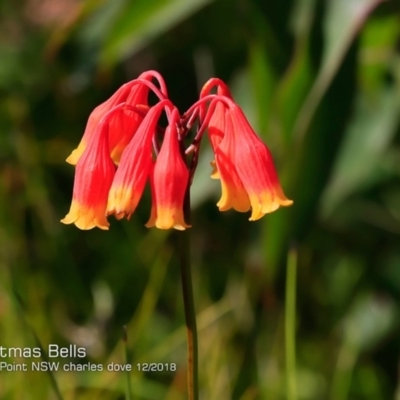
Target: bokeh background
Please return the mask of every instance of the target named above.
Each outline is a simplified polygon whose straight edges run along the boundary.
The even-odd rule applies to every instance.
[[[59,223],[70,207],[74,169],[63,161],[80,140],[89,113],[124,83],[150,68],[163,73],[173,102],[184,112],[197,98],[202,84],[213,75],[225,80],[260,136],[271,148],[284,190],[295,204],[251,223],[247,215],[229,211],[221,214],[215,205],[219,197],[219,182],[209,179],[212,154],[205,143],[192,192],[193,226],[191,230],[194,284],[199,332],[201,400],[287,399],[287,376],[285,366],[285,277],[289,248],[297,259],[296,335],[297,393],[298,400],[400,399],[399,363],[400,359],[400,5],[398,0],[295,0],[275,1],[253,0],[4,0],[0,2],[0,345],[7,347],[85,346],[88,356],[79,362],[102,364],[131,362],[132,398],[143,400],[182,400],[186,398],[186,342],[179,270],[172,232],[145,229],[150,207],[148,192],[130,222],[111,219],[111,230],[82,231]],[[0,399],[126,399],[128,374],[118,372],[0,372]],[[177,372],[142,373],[135,367],[139,362],[176,363]],[[127,327],[128,343],[123,342],[123,325]]]

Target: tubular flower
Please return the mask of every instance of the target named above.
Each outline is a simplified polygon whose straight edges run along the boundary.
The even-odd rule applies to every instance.
[[[178,230],[184,230],[191,226],[185,223],[183,209],[185,194],[187,189],[189,177],[189,171],[180,153],[178,133],[177,125],[179,121],[179,114],[175,107],[171,114],[169,124],[166,130],[163,143],[155,164],[151,178],[151,186],[153,199],[151,215],[146,227],[152,227],[154,226],[160,229],[167,229],[174,228]]]
[[[215,150],[216,168],[219,177],[221,181],[221,188],[222,194],[220,199],[217,204],[220,211],[225,211],[232,208],[240,212],[245,212],[250,210],[250,201],[246,190],[239,176],[234,162],[232,158],[235,148],[232,122],[226,115],[222,118],[225,120],[224,129],[225,134],[222,140]],[[212,177],[213,178],[217,177],[216,176],[215,172]]]
[[[114,214],[117,219],[122,219],[125,215],[129,219],[130,215],[134,212],[142,195],[152,167],[152,139],[155,133],[159,118],[165,104],[164,101],[151,108],[148,112],[135,135],[125,149],[121,157],[120,164],[115,176],[108,196],[107,215]]]
[[[207,130],[209,138],[214,154],[224,136],[225,130],[225,116],[227,105],[221,101],[216,101],[211,103],[208,110],[211,114],[210,118],[207,124]],[[232,96],[229,89],[224,82],[217,78],[210,78],[203,87],[200,94],[200,99],[210,94],[211,90],[216,87],[218,96],[223,96],[232,100]],[[213,168],[211,179],[219,179],[219,173],[216,167],[215,161],[210,162]],[[205,107],[201,105],[200,116],[201,121],[204,121],[205,113]]]
[[[110,157],[107,136],[107,132],[108,128],[107,123],[103,121],[96,128],[94,132],[93,138],[80,158],[76,166],[73,193],[73,198],[69,212],[61,222],[65,224],[70,224],[74,223],[78,228],[85,230],[97,227],[104,230],[108,230],[109,224],[106,218],[105,213],[107,202],[107,195],[115,173],[115,167]]]
[[[287,199],[283,192],[278,179],[271,154],[267,147],[254,132],[239,106],[232,104],[227,112],[227,117],[230,121],[232,125],[232,138],[233,144],[229,150],[229,157],[236,169],[239,178],[248,195],[252,210],[250,220],[254,221],[259,219],[267,213],[273,212],[281,206],[288,206],[292,204],[292,200]],[[226,135],[230,135],[229,130]]]
[[[119,164],[122,153],[130,141],[137,131],[140,125],[143,120],[143,116],[148,112],[149,106],[140,103],[135,109],[141,110],[143,114],[129,110],[125,110],[120,113],[118,113],[110,120],[109,137],[111,157],[116,165]]]
[[[103,103],[98,106],[93,110],[88,119],[84,134],[78,146],[70,155],[66,160],[69,164],[76,165],[79,159],[90,141],[91,141],[96,128],[103,116],[114,107],[123,102],[137,106],[143,110],[143,114],[148,110],[147,101],[149,90],[148,86],[137,84],[133,81],[123,85],[116,93]],[[124,110],[122,113],[115,113],[111,118],[110,116],[108,135],[110,154],[115,163],[118,164],[122,152],[136,131],[143,119],[143,115],[140,113],[128,110]],[[140,78],[144,78],[141,74]]]
[[[202,88],[199,100],[181,115],[168,97],[165,82],[157,71],[148,71],[123,86],[111,97],[95,109],[89,117],[83,137],[77,148],[72,152],[66,161],[76,166],[72,203],[69,212],[62,221],[65,225],[74,223],[80,229],[90,229],[97,226],[102,229],[108,229],[107,215],[114,215],[118,219],[130,217],[137,207],[149,179],[152,196],[151,217],[145,226],[166,229],[174,228],[182,231],[190,227],[187,214],[190,185],[197,166],[201,141],[206,130],[216,159],[210,163],[214,169],[211,177],[221,181],[221,197],[216,205],[221,212],[232,208],[240,212],[251,211],[250,220],[256,220],[280,207],[293,204],[282,191],[269,150],[252,129],[241,109],[236,105],[226,84],[217,78],[212,78]],[[158,98],[158,102],[149,108],[148,101],[150,91]],[[164,129],[160,124],[160,116],[164,111],[169,125]],[[152,78],[158,81],[158,87],[152,83]],[[187,148],[182,147],[184,143],[188,144]],[[192,129],[197,123],[197,130]]]

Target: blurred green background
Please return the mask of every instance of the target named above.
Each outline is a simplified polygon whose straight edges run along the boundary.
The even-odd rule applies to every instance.
[[[201,399],[216,400],[286,399],[284,322],[286,259],[292,245],[298,260],[296,317],[297,387],[298,400],[400,399],[400,305],[400,5],[398,1],[362,0],[152,0],[3,0],[0,4],[0,345],[7,347],[30,347],[74,344],[87,348],[85,363],[125,363],[123,328],[126,324],[133,399],[146,400],[182,400],[186,398],[186,344],[179,267],[174,249],[175,233],[146,229],[151,197],[147,193],[130,222],[111,219],[111,231],[84,231],[58,223],[70,207],[74,169],[63,161],[80,140],[89,113],[124,83],[150,68],[163,73],[173,102],[183,111],[195,101],[204,82],[214,75],[226,81],[253,125],[271,149],[285,193],[295,204],[251,224],[246,214],[218,211],[219,183],[210,179],[212,154],[204,145],[192,192],[192,258],[199,333]],[[119,372],[0,372],[0,399],[126,399],[127,374]],[[140,362],[177,363],[177,372],[142,373],[135,366]]]

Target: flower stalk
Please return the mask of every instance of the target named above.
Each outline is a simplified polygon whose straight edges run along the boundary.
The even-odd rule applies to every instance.
[[[297,400],[297,390],[296,367],[296,286],[297,264],[297,251],[295,247],[292,247],[289,251],[287,262],[285,297],[285,344],[286,366],[286,376],[287,398],[289,400]]]
[[[180,262],[181,279],[183,298],[185,318],[187,333],[187,376],[188,400],[198,400],[199,393],[198,386],[198,335],[194,299],[191,268],[190,245],[190,234],[189,230],[178,232],[178,251]],[[188,188],[185,196],[184,205],[184,211],[185,220],[190,223],[190,193]]]
[[[177,245],[180,263],[183,296],[188,343],[188,384],[189,400],[198,400],[198,355],[197,332],[190,258],[190,238],[186,228],[190,228],[190,187],[196,170],[201,143],[206,131],[214,154],[214,160],[209,160],[213,169],[211,177],[221,182],[221,197],[217,204],[220,211],[232,209],[241,212],[252,211],[249,220],[255,221],[283,206],[288,206],[292,204],[281,188],[270,151],[253,130],[240,107],[235,103],[227,85],[218,78],[211,78],[203,87],[198,100],[182,115],[169,98],[164,80],[157,71],[148,71],[118,89],[116,93],[93,110],[89,117],[83,137],[78,146],[67,159],[70,164],[76,165],[72,204],[69,212],[61,222],[75,225],[81,229],[97,228],[108,230],[109,224],[107,217],[113,214],[116,219],[130,218],[140,201],[146,185],[150,183],[152,198],[151,214],[146,226],[162,229],[179,229]],[[159,126],[162,114],[166,116],[167,126]],[[150,92],[157,97],[156,104],[150,104]]]

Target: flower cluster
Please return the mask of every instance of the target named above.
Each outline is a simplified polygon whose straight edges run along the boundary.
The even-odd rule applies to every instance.
[[[72,204],[69,212],[61,222],[68,224],[74,223],[79,229],[90,229],[96,227],[108,230],[107,216],[113,215],[118,219],[130,217],[137,207],[147,182],[150,182],[152,197],[151,217],[145,226],[163,229],[173,228],[183,230],[189,227],[184,210],[194,172],[196,168],[200,144],[203,134],[207,132],[216,159],[210,163],[213,167],[212,178],[220,179],[222,195],[217,205],[221,212],[232,208],[240,212],[251,211],[250,220],[256,220],[282,206],[292,205],[292,201],[286,198],[281,188],[269,150],[252,129],[243,112],[234,101],[228,88],[220,79],[212,78],[203,87],[199,100],[182,115],[169,99],[165,83],[162,77],[156,71],[148,71],[123,86],[109,99],[94,109],[89,117],[83,137],[78,146],[67,159],[68,164],[76,165]],[[185,145],[195,125],[197,126],[191,144],[185,149]],[[158,102],[154,105],[149,104],[150,91],[157,96]],[[164,112],[168,124],[164,129],[160,124],[160,119]],[[157,87],[153,80],[159,82]]]

